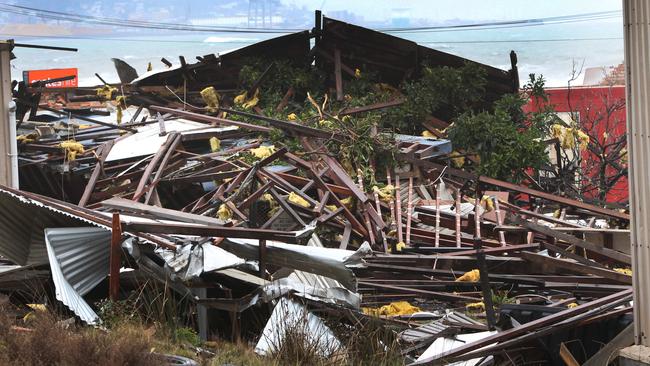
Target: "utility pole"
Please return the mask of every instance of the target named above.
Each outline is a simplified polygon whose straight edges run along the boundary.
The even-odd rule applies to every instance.
[[[18,188],[18,173],[17,150],[16,132],[15,109],[15,104],[12,100],[11,73],[10,63],[14,46],[13,40],[0,41],[0,185]]]
[[[650,170],[650,50],[647,36],[650,32],[650,5],[647,0],[623,0],[625,55],[627,119],[627,139],[629,155],[629,196],[631,220],[631,245],[634,297],[634,341],[636,345],[620,352],[622,358],[636,357],[643,354],[645,361],[650,354],[650,283],[650,223],[650,178],[648,174]]]

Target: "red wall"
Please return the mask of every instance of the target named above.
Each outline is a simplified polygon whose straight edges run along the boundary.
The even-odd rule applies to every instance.
[[[602,141],[605,130],[610,137],[608,141],[615,136],[623,136],[626,132],[626,120],[625,107],[615,110],[608,118],[606,108],[625,101],[625,86],[598,86],[596,87],[572,87],[570,91],[566,88],[554,88],[546,89],[550,103],[556,112],[566,112],[575,111],[579,112],[584,131],[593,138],[597,138]],[[622,177],[607,195],[607,202],[626,202],[628,198],[628,186],[627,177]],[[583,155],[583,170],[589,166],[589,160],[594,158],[593,152],[585,151]],[[608,167],[607,175],[617,174],[613,167]],[[531,103],[525,108],[529,110],[534,108],[535,103]],[[596,173],[594,172],[584,171],[589,175]],[[602,118],[600,122],[592,123],[599,118]]]

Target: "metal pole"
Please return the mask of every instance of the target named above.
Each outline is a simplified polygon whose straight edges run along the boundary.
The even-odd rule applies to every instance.
[[[19,178],[18,163],[17,138],[9,138],[10,146],[10,151],[9,155],[11,168],[11,187],[15,189],[19,189]],[[13,100],[8,103],[8,114],[9,136],[16,136],[16,104]]]
[[[16,152],[13,148],[16,142],[15,127],[15,105],[12,101],[11,74],[10,63],[13,46],[13,40],[0,42],[0,185],[17,188],[16,180],[19,178],[14,176],[14,168],[13,159],[17,159]],[[13,114],[14,118],[10,118]]]
[[[114,212],[112,218],[112,230],[109,265],[109,296],[112,301],[117,301],[119,297],[119,275],[121,259],[121,250],[122,234],[120,217],[118,212]]]
[[[650,52],[647,36],[650,32],[650,9],[647,0],[623,0],[625,54],[627,119],[627,138],[629,157],[629,196],[631,220],[631,247],[634,295],[634,305],[635,343],[646,347],[650,346],[648,335],[650,331],[650,270],[650,201],[650,179],[648,175],[650,160]]]
[[[491,286],[490,285],[485,257],[485,254],[482,248],[482,239],[478,236],[474,238],[474,248],[476,251],[476,259],[480,277],[480,282],[486,314],[486,318],[489,330],[495,330],[496,319],[493,302]]]

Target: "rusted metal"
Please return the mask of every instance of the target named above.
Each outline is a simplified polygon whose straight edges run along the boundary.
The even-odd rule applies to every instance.
[[[119,299],[120,277],[122,233],[120,216],[118,212],[114,212],[112,216],[112,230],[110,248],[110,257],[109,289],[109,297],[112,301],[116,301]]]

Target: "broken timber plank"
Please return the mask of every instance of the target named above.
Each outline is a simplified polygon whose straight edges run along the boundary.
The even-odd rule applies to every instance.
[[[365,106],[351,108],[347,108],[340,112],[338,116],[343,116],[356,114],[363,113],[376,110],[388,108],[401,105],[406,101],[403,99],[398,99],[393,101],[383,102],[377,103]]]
[[[580,366],[580,365],[575,358],[571,353],[566,346],[564,342],[561,342],[559,352],[560,356],[566,365],[567,366]]]
[[[148,188],[145,198],[144,203],[148,204],[151,198],[153,193],[156,192],[156,187],[160,180],[160,178],[167,166],[167,165],[178,145],[182,140],[182,135],[178,134],[173,141],[167,150],[162,160],[159,165],[157,170]]]
[[[182,222],[209,225],[223,226],[224,222],[218,219],[206,216],[198,215],[171,209],[168,209],[149,205],[121,198],[114,197],[101,202],[102,206],[111,209],[147,215],[162,219],[174,220]]]
[[[458,169],[428,161],[413,161],[414,163],[425,166],[425,168],[440,171],[445,170],[445,174],[471,180],[478,180],[482,183],[488,184],[520,193],[526,194],[530,196],[541,198],[549,201],[559,203],[566,206],[570,206],[578,208],[605,216],[611,217],[624,220],[630,220],[630,215],[625,213],[614,210],[604,208],[568,198],[541,191],[536,190],[523,186],[484,176],[480,176]]]
[[[111,140],[106,143],[102,145],[98,161],[97,161],[94,169],[85,188],[82,196],[78,204],[78,205],[83,207],[87,205],[94,190],[97,180],[103,169],[103,165],[111,150],[115,140]]]
[[[334,68],[335,80],[337,101],[343,101],[343,84],[341,72],[341,52],[338,48],[334,50]]]
[[[153,105],[148,108],[158,112],[168,113],[191,120],[199,122],[214,123],[237,126],[243,128],[253,131],[266,132],[270,132],[272,129],[268,127],[251,124],[243,122],[226,119],[197,113]]]
[[[147,166],[139,182],[135,192],[132,199],[134,201],[138,201],[142,196],[145,192],[145,187],[153,171],[158,165],[159,161],[163,158],[166,152],[175,141],[179,141],[177,139],[178,133],[174,132],[169,134],[166,141],[161,146]]]
[[[610,279],[622,283],[632,285],[632,277],[628,275],[607,269],[587,266],[576,262],[550,257],[535,253],[524,251],[520,253],[520,257],[527,261],[551,267],[558,268],[577,273],[588,274]]]
[[[247,228],[241,227],[233,227],[201,226],[192,224],[178,223],[123,223],[124,231],[133,232],[165,234],[190,235],[209,237],[260,239],[274,240],[287,243],[297,243],[300,239],[289,232],[272,230]]]
[[[613,358],[612,356],[620,349],[634,344],[634,325],[630,324],[620,333],[583,364],[583,366],[607,366]]]
[[[334,132],[329,132],[319,129],[310,127],[287,121],[280,120],[268,117],[232,109],[224,108],[220,108],[220,110],[231,114],[239,115],[267,122],[272,126],[279,129],[292,132],[298,135],[305,136],[328,139],[333,138],[341,138],[341,136]],[[262,128],[266,128],[270,131],[271,129],[267,127],[256,126]]]
[[[631,264],[631,256],[627,254],[611,249],[606,248],[598,245],[578,238],[572,235],[561,232],[559,232],[545,226],[536,224],[513,215],[511,215],[510,220],[516,224],[522,226],[531,230],[566,242],[594,252],[612,259],[619,262],[627,264]]]
[[[458,356],[464,355],[481,348],[499,342],[512,339],[519,336],[524,335],[532,331],[561,321],[583,313],[594,308],[628,297],[632,295],[633,289],[627,289],[599,299],[571,308],[562,311],[536,320],[531,321],[520,326],[509,329],[484,338],[474,342],[467,343],[461,346],[434,356],[424,360],[419,360],[411,365],[422,365],[445,364],[446,360],[449,361]]]
[[[449,293],[429,291],[420,289],[389,285],[363,281],[359,281],[358,284],[372,287],[377,288],[383,288],[391,290],[406,292],[411,293],[415,293],[422,296],[448,301],[457,302],[476,302],[478,298],[460,295],[456,295]]]

